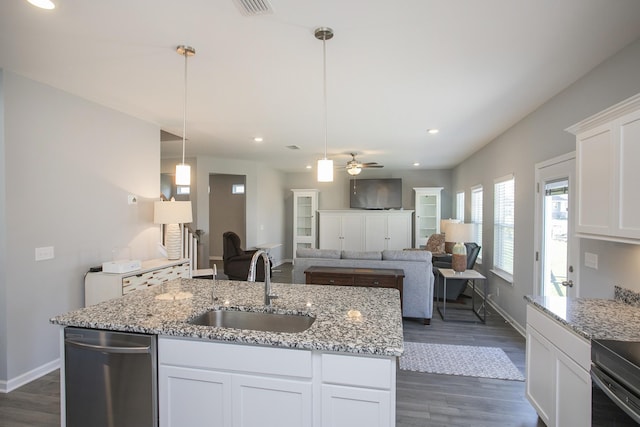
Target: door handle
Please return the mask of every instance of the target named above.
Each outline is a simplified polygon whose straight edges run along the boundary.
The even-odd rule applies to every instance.
[[[565,281],[561,282],[562,285],[566,287],[571,287],[569,288],[573,287],[574,284],[572,280],[567,280],[569,281]]]

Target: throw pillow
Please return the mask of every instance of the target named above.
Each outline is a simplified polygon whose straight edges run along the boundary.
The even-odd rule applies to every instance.
[[[432,252],[434,254],[440,254],[445,252],[445,238],[444,234],[432,234],[429,238],[426,244],[425,250]]]

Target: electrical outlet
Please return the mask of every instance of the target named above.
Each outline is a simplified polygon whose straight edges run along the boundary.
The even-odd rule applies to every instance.
[[[55,247],[52,246],[48,247],[43,247],[35,248],[35,261],[40,261],[44,260],[53,259],[54,257],[54,248]]]
[[[128,196],[128,204],[131,205],[136,205],[138,200],[137,196],[130,194]]]
[[[598,255],[593,253],[585,252],[584,265],[589,268],[598,269]]]

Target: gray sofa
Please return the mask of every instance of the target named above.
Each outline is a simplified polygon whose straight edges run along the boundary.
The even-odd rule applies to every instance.
[[[305,270],[312,266],[364,268],[387,268],[402,269],[405,276],[403,282],[403,317],[423,319],[425,324],[429,324],[432,316],[434,291],[434,278],[432,268],[432,254],[428,251],[413,251],[391,250],[368,252],[331,250],[325,249],[297,249],[293,270],[293,283],[305,284]]]

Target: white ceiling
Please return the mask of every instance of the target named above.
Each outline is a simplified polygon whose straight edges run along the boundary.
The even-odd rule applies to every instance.
[[[447,168],[457,164],[608,57],[640,37],[640,0],[269,0],[274,13],[261,16],[243,16],[233,0],[54,0],[58,7],[51,11],[39,10],[23,0],[2,0],[0,7],[0,67],[160,125],[169,132],[182,135],[184,59],[174,51],[178,44],[192,45],[198,53],[188,62],[187,157],[199,154],[242,159],[258,159],[285,171],[301,171],[322,156],[324,142],[322,44],[312,34],[317,26],[332,26],[336,36],[327,43],[328,156],[343,165],[351,158],[345,153],[356,151],[361,162],[380,162],[388,169],[411,169],[416,161],[424,169]],[[180,156],[180,140],[162,143],[163,156]],[[429,127],[442,130],[435,136],[426,134]],[[264,143],[253,142],[254,136],[263,136]],[[300,146],[295,152],[288,145]]]

